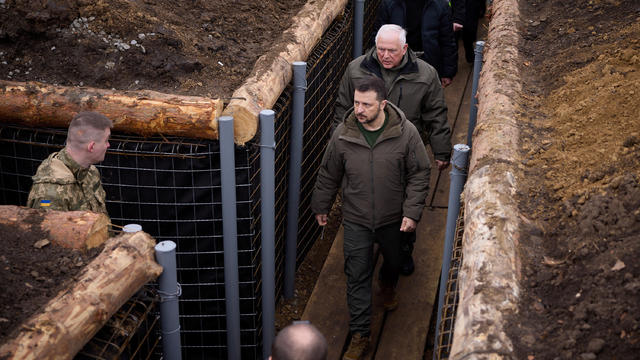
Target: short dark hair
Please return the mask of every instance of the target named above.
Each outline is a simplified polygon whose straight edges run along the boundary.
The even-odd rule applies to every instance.
[[[376,98],[379,102],[386,99],[386,88],[384,82],[381,78],[373,76],[368,76],[357,81],[355,85],[355,90],[362,92],[374,91],[376,94]]]
[[[90,141],[96,141],[95,137],[106,129],[113,127],[113,122],[104,115],[96,112],[88,111],[82,111],[75,115],[72,119],[68,129],[67,138],[67,144],[84,144]]]
[[[281,330],[275,338],[272,347],[272,360],[326,360],[328,351],[326,339],[314,325],[303,323],[294,323]]]

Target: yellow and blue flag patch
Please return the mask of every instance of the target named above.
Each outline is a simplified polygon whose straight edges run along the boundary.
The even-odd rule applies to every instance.
[[[51,200],[40,200],[40,206],[43,207],[47,207],[51,206]]]

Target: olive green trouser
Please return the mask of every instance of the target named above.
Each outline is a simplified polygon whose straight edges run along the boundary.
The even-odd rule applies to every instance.
[[[362,225],[344,221],[344,271],[347,278],[347,300],[350,316],[350,333],[359,333],[368,337],[370,333],[372,294],[372,279],[375,265],[373,255],[374,242],[377,242],[384,261],[380,271],[380,281],[385,286],[395,287],[398,280],[400,267],[402,263],[401,239],[402,235],[400,230],[401,221],[383,226],[373,231]]]

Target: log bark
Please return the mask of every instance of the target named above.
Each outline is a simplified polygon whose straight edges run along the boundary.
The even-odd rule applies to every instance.
[[[83,249],[89,249],[100,245],[108,239],[109,219],[106,215],[87,211],[68,211],[42,210],[3,204],[0,208],[0,224],[15,226],[26,231],[36,231],[47,234],[47,238],[52,244],[68,248]]]
[[[95,334],[118,309],[143,285],[161,274],[163,268],[154,261],[154,252],[155,240],[143,231],[131,234],[125,234],[108,240],[103,251],[85,268],[72,288],[62,291],[46,305],[42,313],[31,318],[22,325],[17,336],[0,347],[0,359],[71,359]]]
[[[213,139],[218,138],[217,119],[221,114],[223,105],[221,100],[190,96],[171,95],[147,90],[141,91],[120,91],[81,87],[54,86],[37,82],[22,82],[0,81],[0,118],[7,122],[14,122],[33,127],[67,127],[74,115],[83,110],[89,110],[99,112],[113,120],[116,131],[147,136],[158,134]]]
[[[343,12],[347,2],[346,0],[329,0],[325,1],[309,1],[293,19],[293,25],[282,34],[284,39],[293,39],[284,48],[276,46],[272,51],[260,57],[257,61],[252,73],[245,81],[242,86],[233,93],[233,98],[223,112],[223,115],[229,115],[234,117],[235,142],[241,145],[252,139],[256,133],[258,125],[258,116],[260,111],[271,108],[292,78],[292,63],[296,61],[305,61],[313,48],[318,42],[324,32],[336,17]]]
[[[516,313],[521,290],[519,286],[521,264],[518,255],[519,240],[526,218],[520,213],[514,196],[519,190],[518,180],[522,175],[518,167],[520,160],[518,153],[519,129],[517,121],[518,101],[522,99],[522,81],[517,66],[523,62],[517,46],[522,40],[518,32],[520,19],[518,2],[514,0],[495,0],[492,6],[493,12],[484,53],[484,63],[478,87],[478,124],[474,132],[469,174],[464,191],[465,207],[462,264],[457,281],[459,296],[453,339],[449,360],[500,359],[515,359],[513,344],[506,331],[507,317]]]

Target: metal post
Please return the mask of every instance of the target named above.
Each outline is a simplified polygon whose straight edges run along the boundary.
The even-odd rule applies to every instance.
[[[293,297],[294,293],[295,268],[296,262],[299,204],[300,181],[301,173],[302,147],[304,120],[304,108],[306,84],[306,62],[293,62],[293,110],[291,119],[290,142],[289,177],[287,219],[286,248],[285,257],[284,292],[284,297],[288,299]]]
[[[477,96],[477,91],[480,72],[482,68],[483,56],[484,41],[477,41],[474,51],[475,56],[474,61],[474,69],[472,87],[471,100],[469,120],[468,129],[467,144],[470,148],[472,145],[472,137],[474,129],[476,124],[478,103]]]
[[[261,148],[260,161],[261,215],[261,229],[262,291],[263,346],[263,358],[267,359],[271,354],[271,348],[275,334],[275,172],[274,168],[275,164],[274,110],[262,110],[259,117],[261,130],[260,141]]]
[[[155,246],[156,261],[163,267],[163,271],[158,279],[159,291],[161,297],[160,310],[160,316],[162,333],[163,353],[163,359],[172,360],[181,360],[181,348],[178,298],[181,292],[177,282],[176,261],[176,244],[172,241],[162,241]]]
[[[134,233],[140,231],[142,231],[142,229],[141,225],[131,223],[133,224],[128,224],[123,227],[122,231],[126,233]]]
[[[450,174],[450,187],[445,235],[445,241],[443,253],[440,280],[438,302],[438,308],[436,324],[435,343],[437,347],[439,336],[441,319],[448,276],[452,254],[455,231],[457,218],[460,210],[460,196],[464,187],[467,175],[467,163],[470,147],[464,144],[455,144],[451,162],[452,166]],[[437,353],[434,347],[433,359],[435,360]]]
[[[218,118],[219,132],[222,197],[223,225],[224,260],[225,300],[226,307],[227,343],[228,359],[240,360],[241,356],[240,333],[239,288],[237,245],[237,224],[235,170],[234,140],[233,117],[229,116],[222,116]]]
[[[353,59],[359,57],[363,52],[363,30],[364,8],[364,4],[365,0],[354,0],[354,31]]]

